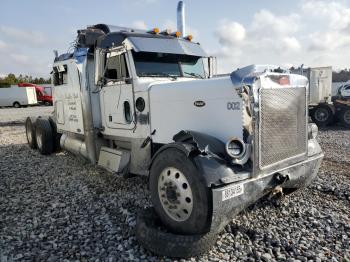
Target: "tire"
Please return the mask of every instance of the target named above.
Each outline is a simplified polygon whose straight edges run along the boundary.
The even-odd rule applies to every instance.
[[[339,119],[341,123],[344,127],[350,128],[350,107],[344,107],[339,114]]]
[[[14,102],[13,105],[13,107],[18,108],[22,107],[21,106],[19,102]]]
[[[316,125],[320,127],[324,127],[332,123],[333,119],[333,113],[330,107],[329,107],[325,105],[320,105],[313,109],[311,113],[311,117],[313,121]]]
[[[43,104],[46,106],[51,106],[53,104],[47,101]]]
[[[57,127],[55,122],[52,117],[49,117],[49,120],[52,131],[53,143],[53,152],[57,152],[61,150],[60,143],[61,134],[59,133],[57,133]]]
[[[176,258],[185,258],[198,256],[210,250],[216,242],[218,236],[217,232],[211,232],[199,235],[178,235],[167,232],[160,229],[162,225],[153,208],[148,208],[138,213],[136,228],[136,238],[141,245],[150,251],[158,255]]]
[[[151,195],[151,199],[156,212],[165,226],[172,232],[186,235],[195,234],[202,234],[208,232],[212,214],[212,209],[210,189],[206,187],[204,180],[192,161],[180,150],[173,148],[169,148],[160,153],[154,160],[151,167],[149,184]]]
[[[36,132],[36,128],[35,121],[31,121],[33,120],[29,117],[28,116],[25,122],[26,133],[27,141],[29,145],[29,147],[33,149],[37,149]]]
[[[49,119],[39,118],[36,121],[36,139],[39,152],[43,155],[48,155],[52,153],[54,144],[53,141],[53,134]]]

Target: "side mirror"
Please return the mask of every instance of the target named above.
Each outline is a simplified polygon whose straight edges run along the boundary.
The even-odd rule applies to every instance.
[[[132,82],[131,78],[125,78],[125,83],[127,84],[131,84]]]

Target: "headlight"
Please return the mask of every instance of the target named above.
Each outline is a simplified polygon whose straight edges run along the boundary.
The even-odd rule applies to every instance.
[[[308,138],[311,139],[315,139],[317,137],[318,133],[318,128],[316,124],[312,123],[311,122],[308,126]]]
[[[236,158],[241,158],[245,153],[246,149],[245,144],[243,141],[238,138],[231,138],[226,144],[226,152],[233,158],[238,159]]]

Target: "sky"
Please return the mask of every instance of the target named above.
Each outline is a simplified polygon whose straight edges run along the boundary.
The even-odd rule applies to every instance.
[[[336,70],[350,67],[350,0],[298,0],[292,1],[278,0],[221,0],[217,1],[207,0],[184,0],[186,7],[186,20],[187,32],[193,35],[193,41],[199,42],[209,55],[217,57],[219,73],[229,73],[238,68],[252,64],[272,64],[284,66],[332,66]],[[142,29],[150,29],[155,28],[176,30],[176,12],[177,0],[62,0],[58,1],[48,0],[0,0],[0,77],[11,73],[29,75],[36,77],[49,77],[54,56],[53,49],[63,53],[67,51],[71,42],[75,40],[77,30],[93,24],[103,23]]]

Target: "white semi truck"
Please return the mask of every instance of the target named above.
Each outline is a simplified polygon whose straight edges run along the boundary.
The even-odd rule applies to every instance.
[[[292,71],[292,72],[306,76],[309,80],[309,107],[310,115],[314,123],[315,123],[319,126],[323,127],[338,121],[345,127],[350,127],[350,85],[341,86],[338,90],[336,96],[332,96],[332,67],[314,67],[312,68],[300,68]]]
[[[13,107],[18,108],[22,106],[34,105],[38,104],[36,93],[34,87],[29,87],[21,88],[17,86],[12,86],[8,88],[0,88],[0,107]]]
[[[283,72],[279,68],[253,65],[234,71],[230,76],[211,78],[212,64],[200,44],[191,41],[192,37],[180,32],[172,33],[156,29],[144,31],[99,24],[78,31],[74,52],[57,56],[53,64],[54,104],[55,112],[52,118],[27,119],[26,128],[28,143],[43,154],[50,154],[58,147],[88,159],[93,163],[119,175],[130,173],[149,177],[149,186],[152,202],[156,212],[163,223],[171,232],[189,235],[221,230],[237,213],[266,194],[275,190],[289,193],[310,183],[317,174],[323,154],[317,140],[317,125],[308,123],[308,80],[303,76]],[[209,65],[209,71],[204,71],[205,65]]]

